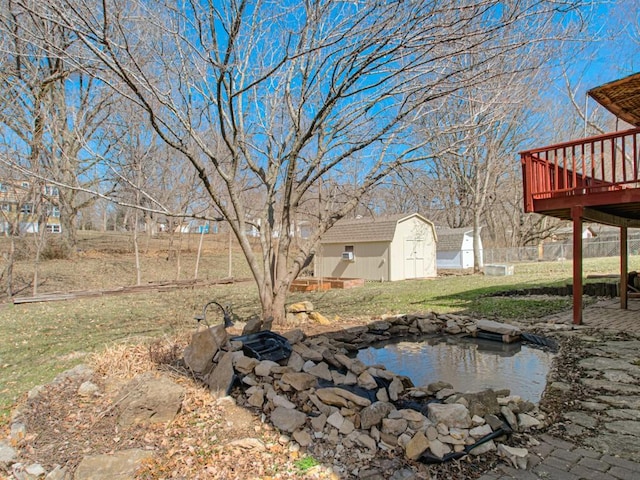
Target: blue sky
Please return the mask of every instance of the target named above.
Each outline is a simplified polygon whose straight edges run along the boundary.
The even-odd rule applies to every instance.
[[[581,94],[592,88],[640,71],[640,11],[636,0],[619,0],[614,2],[600,2],[591,9],[590,16],[587,20],[585,36],[595,41],[582,44],[578,42],[569,48],[566,60],[569,73],[573,83]]]

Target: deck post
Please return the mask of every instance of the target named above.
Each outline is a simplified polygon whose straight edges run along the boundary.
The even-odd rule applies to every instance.
[[[628,259],[627,226],[620,226],[620,280],[619,284],[620,288],[620,305],[621,309],[628,309]]]
[[[582,254],[582,228],[583,206],[572,207],[571,212],[573,224],[573,323],[579,326],[582,322],[582,297],[583,293],[582,276],[582,267],[583,263]]]

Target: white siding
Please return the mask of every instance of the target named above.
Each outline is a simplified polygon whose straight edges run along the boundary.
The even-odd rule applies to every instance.
[[[460,247],[460,249],[455,251],[438,251],[437,256],[437,267],[443,269],[466,269],[473,268],[474,264],[473,247],[473,232],[468,232],[463,235]],[[480,242],[481,257],[483,253],[481,239]]]
[[[442,252],[437,252],[437,267],[441,269],[458,269],[462,268],[462,251],[446,251]]]

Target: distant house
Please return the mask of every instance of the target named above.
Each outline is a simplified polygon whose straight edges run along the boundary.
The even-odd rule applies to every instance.
[[[473,229],[468,227],[464,228],[448,228],[438,227],[436,231],[438,236],[437,253],[437,269],[466,269],[474,267],[473,236]],[[480,239],[480,254],[482,259],[483,251],[482,243]]]
[[[551,237],[551,241],[559,241],[564,240],[570,242],[573,236],[573,226],[567,226],[565,227],[560,227],[556,229]],[[598,235],[595,230],[592,226],[583,226],[582,233],[582,239],[588,239],[597,237]],[[615,229],[616,233],[618,233],[620,229]]]
[[[59,191],[58,187],[51,185],[38,185],[26,180],[19,181],[11,180],[1,180],[0,185],[0,232],[6,235],[22,233],[38,233],[41,222],[45,225],[46,231],[52,233],[61,233],[62,229],[60,220]]]
[[[305,239],[311,235],[312,231],[312,225],[309,221],[301,220],[303,221],[294,222],[290,225],[288,233],[289,237],[295,237]],[[257,218],[253,223],[246,223],[245,230],[247,236],[256,238],[260,237],[261,233],[260,227],[261,225],[261,219]],[[281,233],[280,228],[275,228],[272,233],[273,238],[279,238]]]
[[[210,225],[208,222],[204,222],[200,220],[190,220],[183,223],[178,224],[174,229],[175,233],[187,234],[191,233],[206,234],[210,233]]]
[[[379,281],[394,281],[407,279],[433,277],[437,276],[436,263],[436,243],[437,239],[434,224],[420,215],[416,213],[374,218],[363,218],[355,220],[340,220],[320,240],[321,248],[315,262],[315,275],[321,277],[356,278]]]

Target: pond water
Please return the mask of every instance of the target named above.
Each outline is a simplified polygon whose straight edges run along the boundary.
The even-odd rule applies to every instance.
[[[545,388],[547,375],[551,366],[554,354],[546,350],[520,343],[505,344],[500,342],[467,337],[439,336],[426,338],[391,340],[359,351],[356,357],[368,365],[381,364],[394,373],[409,377],[416,386],[425,386],[432,382],[443,381],[452,384],[455,390],[461,392],[475,392],[488,389],[509,389],[512,395],[518,395],[531,402],[538,403]]]

